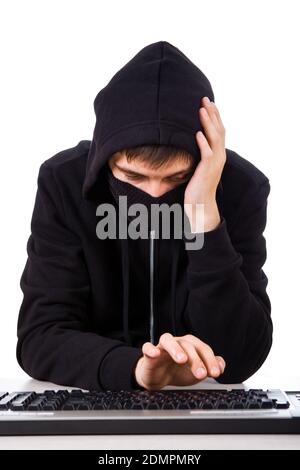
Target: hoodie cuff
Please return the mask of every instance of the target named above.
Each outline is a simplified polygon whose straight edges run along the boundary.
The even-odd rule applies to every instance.
[[[221,220],[218,226],[213,230],[202,234],[204,238],[202,247],[196,250],[186,249],[188,260],[188,270],[193,272],[202,273],[206,275],[226,271],[242,264],[242,256],[237,252],[233,246],[227,230],[227,226],[226,221],[222,215]],[[195,236],[194,238],[188,242],[195,240]]]
[[[131,391],[139,389],[144,391],[144,388],[140,387],[135,380],[134,369],[137,362],[143,355],[142,349],[128,346],[119,346],[110,351],[103,360],[99,369],[99,380],[101,387],[105,390],[126,390]]]

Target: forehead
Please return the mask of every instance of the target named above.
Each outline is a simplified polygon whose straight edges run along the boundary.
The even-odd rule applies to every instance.
[[[172,158],[164,163],[158,168],[154,168],[148,165],[146,161],[141,161],[138,157],[132,160],[133,161],[128,161],[126,155],[120,152],[116,152],[110,159],[111,163],[116,164],[121,167],[125,169],[129,169],[133,171],[143,170],[144,172],[151,173],[155,173],[159,172],[161,173],[166,171],[171,172],[188,170],[193,166],[193,162],[186,161],[180,158]]]

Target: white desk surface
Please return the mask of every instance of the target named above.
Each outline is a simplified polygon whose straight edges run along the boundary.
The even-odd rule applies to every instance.
[[[92,449],[96,450],[131,449],[141,450],[168,449],[172,450],[189,449],[198,449],[202,450],[217,449],[300,449],[300,435],[184,435],[116,435],[66,436],[0,436],[0,450],[7,449]],[[280,388],[284,390],[300,390],[300,377],[286,378],[278,380],[273,377],[262,377],[259,373],[242,384],[230,385],[227,388]],[[31,390],[40,391],[47,389],[53,389],[68,388],[45,382],[36,381],[30,378],[31,377],[0,379],[0,391],[7,391]],[[218,384],[212,379],[208,379],[190,388],[226,388],[223,384]],[[182,388],[180,387],[165,387],[170,388]]]

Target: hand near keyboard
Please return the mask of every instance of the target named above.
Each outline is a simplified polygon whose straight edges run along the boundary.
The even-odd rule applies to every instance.
[[[144,355],[138,361],[134,371],[136,380],[138,384],[148,390],[159,390],[167,385],[180,386],[188,386],[193,385],[208,377],[216,378],[223,373],[226,365],[224,359],[220,356],[215,356],[213,350],[205,343],[198,338],[190,334],[180,337],[176,337],[169,333],[164,333],[160,338],[159,342],[156,346],[149,342],[144,343],[142,350]]]

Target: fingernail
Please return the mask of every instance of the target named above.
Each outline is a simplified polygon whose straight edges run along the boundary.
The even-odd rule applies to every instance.
[[[203,115],[206,117],[208,116],[208,114],[205,108],[201,108],[202,110]]]
[[[176,356],[177,359],[180,360],[184,359],[185,358],[185,354],[183,353],[178,353]]]
[[[212,366],[211,373],[214,375],[221,373],[220,372],[219,368],[213,367]]]
[[[201,377],[205,375],[206,373],[205,369],[201,367],[197,369],[196,372],[197,377]]]

